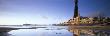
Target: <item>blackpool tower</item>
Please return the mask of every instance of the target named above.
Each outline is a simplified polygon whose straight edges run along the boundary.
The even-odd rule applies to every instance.
[[[72,19],[68,20],[68,22],[66,23],[71,24],[75,24],[76,25],[80,23],[80,15],[78,11],[78,0],[74,0],[74,14]]]
[[[75,7],[74,8],[74,12],[73,21],[74,19],[73,23],[75,24],[79,24],[80,20],[80,15],[78,11],[78,0],[74,0]]]
[[[74,0],[74,14],[72,19],[68,20],[67,24],[72,24],[75,25],[73,24],[77,25],[80,24],[80,15],[78,11],[78,0]]]

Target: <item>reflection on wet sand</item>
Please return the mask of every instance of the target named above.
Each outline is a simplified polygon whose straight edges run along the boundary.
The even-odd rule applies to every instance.
[[[23,35],[24,36],[26,34],[27,35],[27,34],[30,34],[30,36],[32,36],[33,34],[35,34],[35,36],[40,36],[35,33],[40,33],[42,35],[45,33],[45,35],[48,35],[49,36],[52,35],[52,36],[56,36],[57,34],[58,36],[62,36],[63,35],[63,36],[69,36],[69,35],[67,35],[68,33],[64,32],[66,30],[67,32],[69,31],[69,32],[72,32],[73,36],[110,36],[110,30],[109,29],[88,29],[87,27],[85,29],[84,28],[82,29],[74,27],[74,28],[71,28],[71,26],[45,26],[49,28],[39,28],[39,29],[33,29],[33,30],[29,30],[29,29],[22,29],[22,30],[18,30],[13,32],[13,33],[8,33],[8,31],[3,31],[3,29],[0,29],[0,36],[11,36],[14,35],[15,36],[16,35],[16,36]],[[42,31],[42,34],[40,30],[43,30],[44,29],[47,31],[43,33],[43,31]],[[19,33],[25,33],[25,34],[19,34]],[[31,35],[30,32],[33,31]],[[57,30],[57,31],[53,31],[53,30]],[[50,32],[50,34],[46,34]],[[13,33],[17,33],[17,34],[13,34]],[[64,35],[63,33],[65,33]],[[71,34],[70,36],[72,36]],[[21,32],[18,31],[21,31]],[[19,33],[16,32],[19,32]],[[70,27],[68,28],[68,27]],[[62,30],[62,29],[64,29]],[[48,30],[50,30],[48,31]],[[59,31],[57,32],[57,31]],[[27,32],[29,32],[27,33]],[[90,27],[89,27],[90,28]],[[104,27],[103,27],[104,28]],[[25,30],[26,30],[26,31]],[[68,31],[67,31],[68,30]],[[25,32],[24,31],[25,31]],[[52,31],[53,31],[53,32]],[[56,33],[55,32],[56,32]],[[55,33],[55,34],[54,33]],[[12,34],[12,35],[11,34]]]
[[[103,29],[104,30],[99,29],[101,30],[96,29],[98,30],[94,29],[72,29],[74,28],[68,30],[73,33],[73,36],[110,36],[110,30],[105,30]]]

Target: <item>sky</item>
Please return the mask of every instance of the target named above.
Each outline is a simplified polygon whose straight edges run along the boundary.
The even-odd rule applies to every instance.
[[[3,25],[15,25],[28,23],[29,24],[51,24],[60,23],[68,20],[73,17],[74,13],[73,10],[74,12],[74,1],[72,0],[0,0],[0,24]],[[81,16],[91,16],[96,15],[97,12],[100,12],[106,15],[106,16],[110,16],[109,12],[110,14],[110,0],[79,0],[79,1],[78,5],[79,4],[78,8],[79,6],[79,11]]]

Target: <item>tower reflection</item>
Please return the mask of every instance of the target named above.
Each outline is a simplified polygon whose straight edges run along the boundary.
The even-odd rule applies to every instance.
[[[73,36],[110,36],[110,30],[104,30],[102,29],[100,30],[96,29],[98,30],[94,29],[77,29],[73,28],[75,29],[71,28],[73,29],[69,28],[71,29],[67,30],[73,33]]]

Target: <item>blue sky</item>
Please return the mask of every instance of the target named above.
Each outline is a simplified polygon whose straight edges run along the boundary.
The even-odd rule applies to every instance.
[[[74,8],[74,4],[73,0],[0,0],[0,24],[11,24],[9,25],[14,24],[21,24],[25,23],[38,24],[47,24],[58,23],[66,21],[71,18],[73,17],[74,13],[73,14]],[[79,0],[79,11],[81,16],[90,16],[97,12],[101,12],[105,13],[108,17],[109,16],[110,10],[110,6],[109,8],[110,4],[110,0]]]

